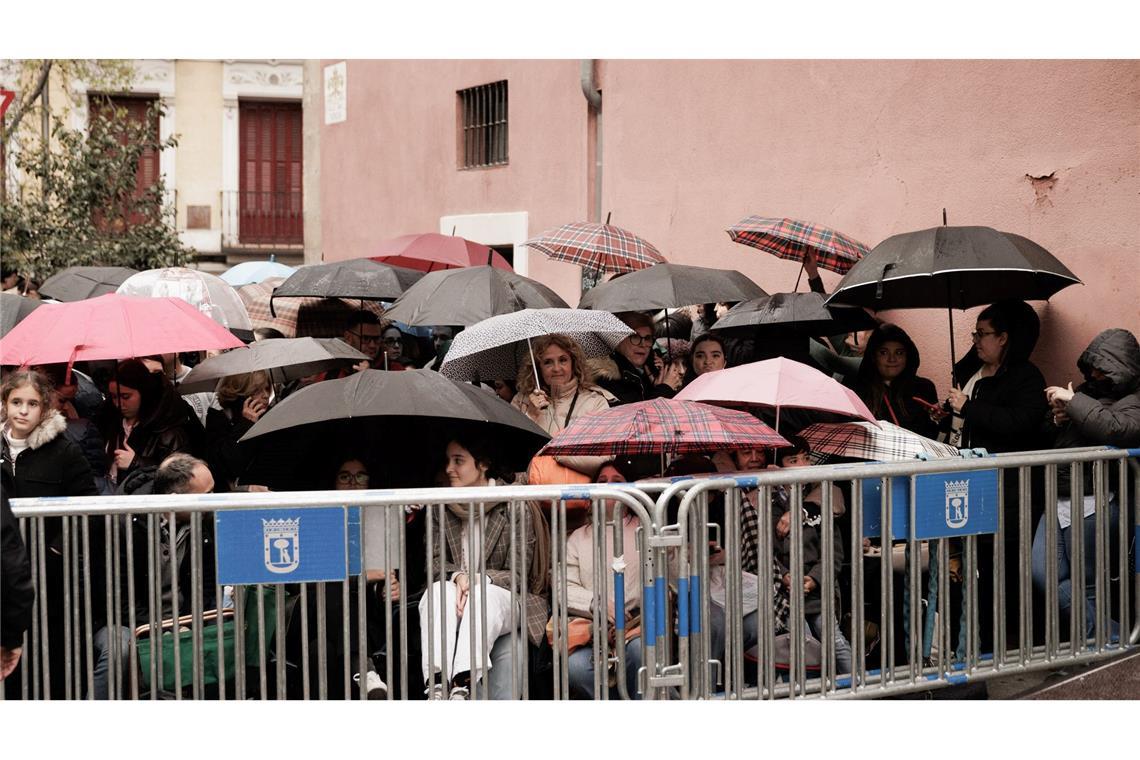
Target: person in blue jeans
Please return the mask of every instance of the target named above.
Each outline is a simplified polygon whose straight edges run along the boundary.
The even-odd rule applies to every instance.
[[[610,525],[616,517],[616,502],[607,501],[605,505],[607,525],[603,555],[607,568],[595,568],[593,551],[596,538],[591,522],[582,526],[569,536],[566,547],[566,575],[568,608],[571,616],[592,621],[596,612],[593,608],[596,583],[600,580],[604,571],[608,602],[607,619],[611,657],[618,640],[614,595],[615,569],[613,533]],[[626,510],[622,520],[623,553],[617,563],[624,564],[623,585],[625,596],[623,613],[627,633],[641,603],[640,555],[637,543],[637,529],[640,521]],[[568,673],[571,696],[582,699],[594,699],[595,665],[593,644],[587,643],[570,653],[568,664]],[[642,663],[641,637],[637,634],[625,642],[625,681],[628,697],[639,700],[637,675]],[[605,483],[628,482],[623,463],[615,461],[602,463],[594,482]],[[616,688],[611,688],[611,698],[618,695]]]
[[[1133,448],[1140,446],[1140,345],[1132,332],[1117,328],[1103,331],[1095,337],[1078,359],[1077,364],[1084,380],[1075,391],[1070,381],[1066,387],[1050,386],[1045,391],[1056,436],[1053,447],[1058,449],[1100,445]],[[1088,462],[1084,466],[1082,493],[1073,494],[1069,467],[1058,467],[1058,514],[1057,547],[1048,547],[1046,539],[1046,514],[1038,523],[1032,548],[1032,572],[1035,586],[1042,591],[1046,588],[1050,557],[1055,555],[1059,581],[1058,604],[1062,615],[1070,615],[1074,596],[1070,574],[1070,557],[1073,549],[1072,520],[1081,520],[1083,532],[1082,553],[1084,570],[1086,635],[1092,635],[1095,627],[1095,584],[1097,561],[1107,563],[1110,557],[1098,557],[1095,548],[1095,497],[1092,466]],[[1117,495],[1111,491],[1105,496],[1109,511],[1110,537],[1116,537],[1119,514]],[[1112,621],[1109,636],[1118,635],[1118,625]]]

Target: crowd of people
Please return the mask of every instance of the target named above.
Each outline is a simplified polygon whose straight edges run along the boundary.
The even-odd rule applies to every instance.
[[[171,355],[131,358],[109,365],[5,368],[2,395],[2,468],[4,497],[187,493],[277,489],[277,484],[247,477],[253,448],[238,441],[277,402],[307,385],[370,370],[438,369],[455,329],[436,327],[432,341],[422,341],[362,309],[346,327],[342,339],[371,358],[354,366],[277,385],[265,371],[223,378],[213,393],[180,395],[177,386],[199,357]],[[1035,311],[1022,301],[993,303],[978,315],[971,348],[954,367],[955,385],[943,399],[920,372],[920,349],[901,327],[893,324],[795,346],[796,357],[823,369],[854,389],[875,416],[921,435],[995,453],[1095,445],[1140,447],[1140,348],[1134,335],[1123,328],[1102,331],[1081,355],[1074,374],[1048,382],[1030,358],[1041,328]],[[517,692],[509,661],[529,663],[550,646],[549,532],[544,511],[535,504],[524,535],[513,535],[505,502],[486,509],[471,557],[468,505],[452,504],[437,517],[445,540],[426,546],[423,536],[424,511],[407,512],[408,565],[398,578],[372,569],[351,584],[364,583],[373,601],[405,597],[417,620],[409,623],[409,652],[396,653],[384,636],[383,603],[369,604],[366,672],[356,672],[357,687],[379,697],[387,692],[379,659],[397,655],[422,665],[423,690],[429,697],[463,699],[478,687],[501,699]],[[618,405],[671,396],[701,374],[769,357],[783,347],[710,331],[717,307],[711,304],[656,319],[650,313],[630,312],[617,315],[632,331],[607,358],[588,360],[573,337],[554,334],[533,341],[533,352],[514,380],[499,380],[487,387],[552,436],[582,418]],[[487,486],[508,482],[555,483],[620,482],[661,475],[811,466],[811,450],[789,422],[780,431],[792,446],[772,451],[749,448],[675,460],[663,474],[659,457],[535,457],[524,474],[505,471],[493,440],[456,435],[441,450],[416,453],[431,464],[431,479],[418,485]],[[822,515],[822,487],[804,486],[802,514],[793,514],[789,489],[776,488],[772,499],[774,610],[744,609],[744,649],[754,647],[764,624],[786,633],[792,577],[803,577],[805,627],[814,637],[833,636],[838,673],[852,671],[851,630],[844,630],[850,599],[838,598],[834,619],[823,620],[821,520],[834,520],[835,568],[849,567],[842,536],[851,534],[844,487],[832,486],[832,515]],[[1068,468],[1061,468],[1056,552],[1045,552],[1045,500],[1032,493],[1033,581],[1042,591],[1048,576],[1046,562],[1056,557],[1062,614],[1083,605],[1092,631],[1093,530],[1084,526],[1085,592],[1069,583],[1072,522],[1093,515],[1092,478],[1086,474],[1083,493],[1073,493]],[[616,694],[619,678],[632,698],[639,694],[641,583],[636,520],[624,514],[625,609],[605,611],[610,650],[623,645],[625,671],[608,679]],[[312,488],[349,489],[389,487],[389,470],[364,447],[329,441],[327,462],[310,462]],[[583,623],[603,614],[594,608],[594,527],[585,512],[576,516],[565,547],[567,596],[570,615]],[[63,652],[66,611],[61,590],[66,569],[62,520],[45,521],[46,636],[53,653]],[[579,699],[596,697],[591,625],[575,622],[569,656],[570,692]],[[740,552],[743,571],[757,577],[759,561],[759,498],[747,492],[742,500],[740,547],[713,546],[712,565],[723,565],[726,550]],[[103,603],[94,603],[95,697],[107,696],[112,647],[126,651],[130,630],[110,630]],[[1017,578],[1018,480],[1005,478],[1004,557]],[[105,599],[102,521],[92,521],[91,599]],[[189,537],[186,516],[161,517],[162,547],[174,547],[181,568]],[[356,631],[355,609],[342,609],[339,585],[329,596],[328,641],[339,642],[344,625]],[[175,584],[167,572],[161,580],[163,616],[187,607],[191,576]],[[528,596],[518,652],[511,652],[512,589],[525,581]],[[710,625],[714,659],[724,660],[726,612],[714,603]],[[483,631],[468,645],[474,607],[486,612],[489,652],[482,652]],[[792,573],[791,522],[800,521],[802,569]],[[992,577],[993,539],[982,537],[979,577]],[[139,533],[134,550],[147,546],[146,519],[123,518],[123,529]],[[985,641],[993,583],[982,582],[979,608]],[[294,620],[283,634],[292,642],[317,635],[311,618],[307,630]],[[200,580],[207,607],[215,605],[212,560]],[[133,561],[136,588],[149,588],[145,553]],[[63,656],[51,657],[51,691],[63,688]],[[14,644],[6,605],[3,650],[6,670]],[[213,543],[213,520],[206,514],[201,531],[205,547]],[[355,634],[346,654],[354,669],[360,655]],[[614,533],[607,528],[603,556],[611,557]],[[1110,520],[1119,520],[1119,496],[1112,494]],[[136,621],[146,623],[150,610],[138,606]]]

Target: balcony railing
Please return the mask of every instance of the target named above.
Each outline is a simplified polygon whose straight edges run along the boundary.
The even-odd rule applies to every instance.
[[[228,247],[241,246],[294,246],[303,244],[303,205],[302,192],[297,190],[280,192],[242,191],[228,191],[222,193],[223,245]]]

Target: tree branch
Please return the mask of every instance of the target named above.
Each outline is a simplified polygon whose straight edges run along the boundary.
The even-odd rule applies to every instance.
[[[41,66],[35,86],[29,91],[16,108],[8,125],[4,128],[0,142],[6,145],[18,127],[22,119],[33,104],[41,95],[47,84],[50,71],[54,62],[53,59],[45,59]]]

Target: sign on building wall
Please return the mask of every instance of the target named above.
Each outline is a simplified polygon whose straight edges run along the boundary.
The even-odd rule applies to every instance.
[[[326,125],[344,122],[347,117],[347,73],[346,62],[328,65],[324,69],[324,121]]]

